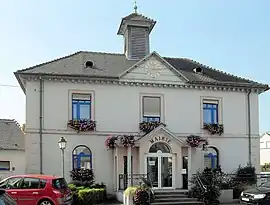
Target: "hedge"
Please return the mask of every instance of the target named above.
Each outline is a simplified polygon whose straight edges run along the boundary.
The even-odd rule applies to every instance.
[[[104,203],[106,196],[106,190],[103,188],[87,188],[80,186],[82,187],[76,187],[75,185],[71,184],[69,184],[69,188],[72,190],[73,194],[73,204],[76,205],[95,205]]]

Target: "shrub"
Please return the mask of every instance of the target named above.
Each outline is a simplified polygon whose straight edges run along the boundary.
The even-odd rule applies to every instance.
[[[136,192],[136,191],[139,187],[140,186],[136,186],[132,187],[128,187],[124,192],[125,195],[130,196],[134,196]]]
[[[91,187],[93,185],[94,181],[94,174],[92,169],[83,169],[77,168],[79,169],[74,169],[70,172],[70,176],[72,179],[72,184],[73,184],[78,187],[78,186]]]
[[[240,164],[236,172],[234,179],[234,181],[240,184],[254,185],[257,182],[256,171],[255,167],[249,166],[242,167]]]
[[[196,175],[193,176],[190,181],[193,185],[188,195],[194,198],[198,198],[198,200],[203,201],[205,204],[210,205],[219,204],[219,200],[218,200],[221,194],[220,192],[220,188],[221,180],[222,180],[221,173],[222,173],[220,168],[216,169],[212,169],[206,168],[201,172],[199,170]],[[201,187],[201,185],[200,180],[205,187],[205,189]]]
[[[104,195],[105,190],[103,189],[92,189],[86,188],[78,191],[78,197],[80,202],[82,202],[79,204],[86,205],[92,205],[104,203],[105,200]]]
[[[238,199],[239,198],[242,191],[246,189],[248,186],[256,184],[257,180],[256,171],[255,167],[249,166],[242,167],[240,164],[239,166],[234,175],[235,175],[233,178],[234,183],[233,196],[234,199]]]
[[[148,190],[144,188],[140,187],[136,189],[135,194],[133,198],[133,201],[134,205],[150,205],[150,203],[149,190]]]
[[[150,205],[151,197],[148,196],[151,196],[150,188],[146,188],[146,186],[134,186],[132,187],[128,187],[124,192],[125,195],[130,196],[134,199],[133,200],[134,205]]]

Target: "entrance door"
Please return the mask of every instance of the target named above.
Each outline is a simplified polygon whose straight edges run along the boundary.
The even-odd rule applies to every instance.
[[[183,161],[182,168],[183,172],[182,173],[183,185],[183,189],[188,189],[188,158],[187,156],[183,156],[182,163]]]
[[[162,153],[153,153],[145,155],[147,156],[145,161],[147,164],[145,166],[147,170],[146,171],[152,182],[153,188],[161,189],[164,188],[172,188],[175,186],[173,185],[174,179],[173,181],[174,175],[174,162],[175,160],[173,155],[172,154]]]

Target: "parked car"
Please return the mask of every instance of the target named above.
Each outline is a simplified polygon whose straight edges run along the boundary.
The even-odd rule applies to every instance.
[[[72,195],[71,191],[68,187],[66,182],[64,178],[54,177],[56,176],[38,175],[15,175],[17,176],[12,176],[5,179],[0,182],[0,189],[5,189],[7,194],[8,194],[16,201],[18,205],[70,205],[72,202]]]
[[[8,195],[4,189],[0,189],[0,205],[17,205],[17,204],[13,198]]]
[[[243,204],[250,204],[263,205],[270,204],[270,183],[269,181],[261,185],[256,187],[257,188],[248,189],[242,192],[240,198],[240,203]]]

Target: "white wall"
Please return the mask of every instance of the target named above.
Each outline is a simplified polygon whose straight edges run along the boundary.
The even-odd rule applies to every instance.
[[[25,153],[24,151],[14,150],[0,150],[0,161],[10,161],[10,166],[11,170],[13,166],[16,169],[13,171],[5,171],[0,170],[0,179],[10,176],[10,175],[23,174],[25,173],[25,166],[26,168],[25,159]]]
[[[44,160],[44,173],[59,175],[61,174],[60,153],[57,143],[60,137],[63,136],[68,140],[68,147],[66,151],[66,176],[71,168],[71,151],[76,145],[83,144],[88,146],[92,151],[95,158],[94,164],[97,180],[107,182],[112,189],[112,179],[113,173],[111,169],[106,169],[107,166],[112,167],[112,156],[105,147],[104,143],[107,135],[101,133],[126,132],[138,132],[140,119],[140,94],[144,93],[153,94],[161,94],[164,99],[164,113],[165,123],[170,131],[177,135],[187,136],[191,134],[197,134],[204,133],[203,135],[209,138],[210,144],[216,146],[220,151],[220,162],[224,170],[228,172],[232,172],[237,168],[239,164],[246,165],[248,161],[247,97],[245,93],[235,92],[208,91],[185,89],[163,88],[138,87],[111,85],[83,84],[52,82],[45,82],[43,93],[43,120],[44,132],[48,134],[43,134]],[[39,137],[38,133],[39,123],[39,82],[35,82],[31,81],[26,83],[26,124],[27,172],[39,172]],[[97,134],[78,134],[67,129],[67,122],[71,114],[71,90],[79,92],[82,91],[94,92],[94,118],[97,122]],[[201,96],[222,98],[222,121],[224,125],[224,135],[220,136],[209,136],[208,133],[202,130],[201,109]],[[251,94],[251,101],[252,137],[257,137],[259,132],[258,111],[258,96],[255,94]],[[252,149],[252,159],[254,164],[258,167],[259,157],[259,145],[258,138],[253,140]]]
[[[237,92],[204,91],[185,89],[133,87],[128,86],[106,85],[74,84],[62,83],[45,82],[43,97],[44,109],[43,107],[44,117],[44,130],[67,130],[66,123],[71,115],[71,99],[69,95],[69,91],[93,91],[95,99],[95,119],[97,122],[97,131],[126,132],[138,132],[138,124],[140,121],[140,94],[146,93],[151,94],[162,94],[164,97],[164,112],[165,121],[168,129],[175,133],[201,133],[201,96],[222,98],[222,119],[225,129],[225,135],[241,137],[247,136],[247,115],[246,94]],[[26,95],[27,95],[26,104],[26,129],[39,129],[39,82],[27,82]],[[252,136],[258,135],[259,131],[258,114],[258,98],[256,94],[251,94],[251,104]]]
[[[270,135],[266,133],[261,137],[260,142],[260,164],[263,165],[266,163],[270,163]]]

